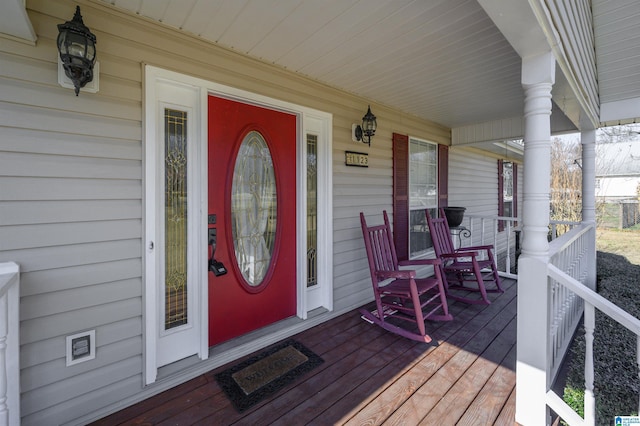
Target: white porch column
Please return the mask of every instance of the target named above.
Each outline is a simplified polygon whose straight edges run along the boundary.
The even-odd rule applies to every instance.
[[[595,169],[596,157],[596,152],[595,148],[596,142],[596,129],[592,130],[585,130],[581,132],[582,154],[582,222],[586,224],[596,225],[596,212],[595,189],[596,173]],[[596,250],[595,233],[593,233],[594,237],[591,249],[589,264],[590,266],[589,275],[587,278],[587,284],[594,292],[596,288]]]
[[[545,400],[547,388],[548,345],[547,266],[549,251],[547,236],[549,223],[551,138],[550,119],[552,105],[551,92],[555,77],[555,59],[551,52],[522,59],[522,82],[525,92],[524,116],[525,120],[524,145],[523,236],[522,254],[518,263],[518,291],[516,393],[516,422],[525,425],[543,425],[548,423],[548,412]]]

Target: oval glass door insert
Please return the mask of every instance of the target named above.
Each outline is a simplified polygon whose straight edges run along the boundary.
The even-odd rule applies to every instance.
[[[275,244],[277,217],[277,199],[273,160],[268,146],[262,135],[256,131],[251,131],[245,137],[242,142],[235,162],[232,185],[231,215],[232,221],[232,234],[237,265],[246,283],[252,287],[258,287],[263,281],[269,269]]]

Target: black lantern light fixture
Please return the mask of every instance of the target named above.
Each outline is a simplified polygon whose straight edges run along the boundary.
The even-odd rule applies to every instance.
[[[370,146],[371,138],[375,133],[377,126],[377,122],[376,117],[371,111],[370,107],[369,105],[367,112],[362,119],[362,125],[358,125],[355,127],[354,134],[356,140],[365,143]]]
[[[57,44],[60,56],[66,75],[73,82],[76,96],[78,96],[80,89],[93,80],[93,69],[96,59],[96,53],[95,49],[96,37],[83,22],[79,6],[77,6],[73,19],[64,23],[58,25],[59,35],[58,33]]]

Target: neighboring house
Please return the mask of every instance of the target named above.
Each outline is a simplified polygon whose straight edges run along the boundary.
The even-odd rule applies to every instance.
[[[625,200],[637,200],[640,195],[640,143],[636,142],[619,142],[615,143],[607,143],[599,144],[597,148],[598,154],[596,164],[596,200],[603,202],[611,202]]]
[[[402,235],[399,253],[404,256],[430,255],[428,247],[410,244],[410,233],[424,207],[465,206],[469,215],[522,217],[523,241],[519,282],[519,333],[517,422],[540,425],[547,409],[545,384],[547,322],[546,285],[550,133],[582,131],[587,194],[593,193],[595,128],[640,116],[640,76],[633,73],[638,48],[613,49],[610,39],[618,43],[640,36],[638,4],[620,1],[464,0],[271,1],[145,0],[5,0],[0,6],[0,115],[0,261],[19,264],[19,387],[10,379],[7,392],[10,422],[19,412],[23,424],[81,424],[94,420],[373,300],[357,213],[380,218],[383,209],[393,213],[394,233]],[[77,96],[59,83],[57,25],[70,20],[79,4],[85,23],[95,35],[98,62],[93,83]],[[369,147],[353,139],[353,127],[371,105],[378,127]],[[586,226],[595,221],[595,200],[586,194],[584,216]],[[218,276],[207,271],[210,258],[223,263],[228,273]],[[87,342],[88,355],[73,359],[74,346],[81,354]],[[345,164],[353,151],[359,167]],[[595,238],[585,244],[595,254]],[[17,361],[9,347],[9,366]]]

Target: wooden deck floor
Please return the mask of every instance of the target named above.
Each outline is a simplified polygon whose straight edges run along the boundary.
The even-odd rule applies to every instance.
[[[505,294],[490,294],[491,306],[467,305],[457,302],[449,304],[455,320],[444,323],[428,323],[431,336],[438,341],[438,345],[419,343],[399,337],[363,321],[356,310],[293,337],[324,358],[324,363],[276,394],[241,414],[237,413],[214,379],[214,374],[228,367],[222,367],[103,419],[95,425],[139,424],[152,425],[224,425],[228,424],[255,425],[328,425],[337,424],[360,425],[386,424],[405,425],[514,425],[515,406],[516,282],[504,279]]]

